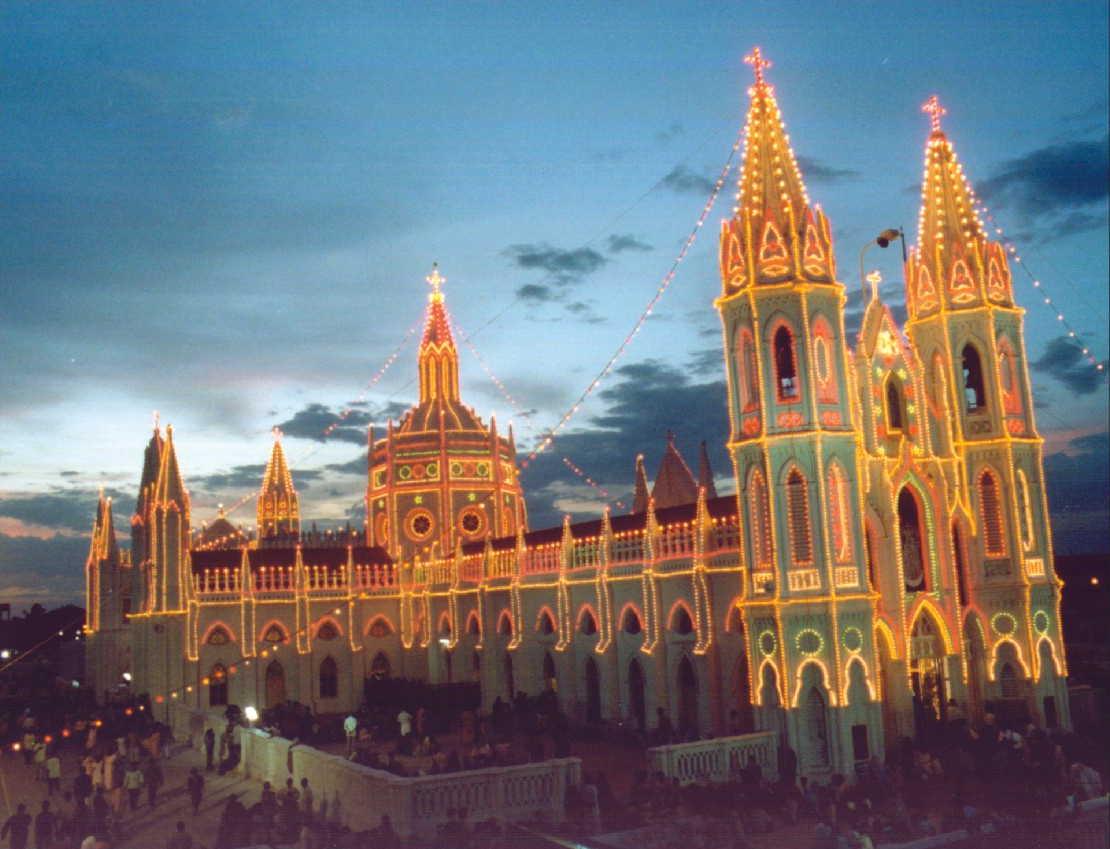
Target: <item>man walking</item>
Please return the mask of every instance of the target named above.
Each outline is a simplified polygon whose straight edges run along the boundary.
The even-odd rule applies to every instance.
[[[43,801],[40,813],[35,817],[34,826],[35,845],[36,849],[52,849],[56,827],[56,816],[50,809],[50,801]]]
[[[143,773],[137,765],[131,765],[125,774],[124,779],[124,788],[127,792],[129,798],[130,810],[135,811],[138,807],[139,799],[144,780]]]
[[[193,810],[194,816],[198,814],[203,795],[204,783],[204,778],[200,773],[196,767],[191,769],[187,782],[187,787]]]
[[[46,761],[46,773],[48,789],[48,795],[53,796],[54,792],[59,789],[60,785],[61,771],[61,764],[60,759],[56,751],[52,751]]]
[[[214,753],[216,741],[216,734],[210,726],[205,732],[204,737],[204,743],[206,758],[206,771],[212,771],[214,767]]]
[[[17,807],[16,813],[9,817],[0,830],[0,840],[10,835],[10,849],[26,849],[31,822],[31,817],[26,811],[26,805],[21,803]]]

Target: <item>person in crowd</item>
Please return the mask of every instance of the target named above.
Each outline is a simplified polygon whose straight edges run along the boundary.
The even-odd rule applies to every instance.
[[[130,765],[124,775],[124,788],[128,795],[130,809],[133,811],[138,810],[139,800],[144,781],[143,773],[138,765]]]
[[[164,775],[157,758],[152,757],[147,760],[146,766],[143,772],[144,785],[147,791],[148,804],[151,808],[155,807],[157,794],[164,781]]]
[[[187,790],[191,803],[194,816],[198,815],[200,806],[202,801],[204,788],[204,778],[197,768],[193,767],[190,771],[187,781]]]
[[[398,714],[396,719],[398,724],[400,737],[404,738],[410,735],[412,731],[412,723],[413,717],[406,709],[402,708]]]
[[[46,772],[48,795],[53,796],[54,793],[60,789],[61,770],[61,762],[56,750],[52,750],[46,760]]]
[[[216,740],[216,736],[213,728],[208,727],[205,732],[203,739],[206,759],[205,771],[212,771],[214,768],[214,760]]]
[[[98,834],[103,834],[107,832],[108,828],[108,822],[110,811],[110,806],[105,796],[103,787],[97,787],[93,797],[93,803],[91,807],[93,823],[93,830]]]
[[[308,823],[311,823],[314,815],[314,795],[307,777],[301,779],[301,794],[300,792],[302,814],[303,820]]]
[[[32,820],[31,816],[27,813],[25,804],[19,802],[15,813],[8,818],[0,830],[0,840],[8,836],[10,849],[26,849]]]
[[[52,849],[57,823],[55,814],[51,809],[49,801],[43,801],[40,812],[36,816],[34,822],[34,829],[35,849]]]
[[[175,832],[170,838],[166,845],[166,849],[193,849],[194,844],[191,836],[186,830],[186,824],[182,821],[177,821],[175,827]]]

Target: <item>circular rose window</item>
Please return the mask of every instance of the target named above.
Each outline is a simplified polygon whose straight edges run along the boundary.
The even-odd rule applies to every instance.
[[[434,525],[434,517],[427,509],[418,508],[409,512],[407,519],[407,525],[409,536],[416,540],[421,540],[425,539],[431,535]]]
[[[469,536],[475,536],[484,531],[486,522],[484,512],[480,508],[474,507],[469,507],[460,512],[459,525],[463,533]]]

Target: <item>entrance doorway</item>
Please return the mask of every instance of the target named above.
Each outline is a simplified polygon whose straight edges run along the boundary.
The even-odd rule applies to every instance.
[[[266,706],[271,709],[283,703],[287,700],[285,675],[283,667],[280,662],[275,660],[268,665],[265,676],[266,696]]]

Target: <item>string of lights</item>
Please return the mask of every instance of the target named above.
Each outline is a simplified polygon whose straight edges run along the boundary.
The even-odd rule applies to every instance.
[[[518,416],[523,416],[524,412],[519,402],[509,391],[505,385],[492,370],[473,344],[471,337],[459,325],[452,316],[451,321],[454,332],[464,343],[479,363],[486,374],[499,390]],[[619,508],[623,510],[625,506],[621,500],[613,498],[607,489],[596,482],[587,474],[568,456],[564,455],[562,459],[565,466],[602,496],[608,502],[612,502]]]
[[[711,212],[732,168],[735,157],[741,146],[744,131],[742,128],[731,149],[727,159],[694,226],[656,290],[630,331],[592,381],[520,465],[526,470],[536,458],[550,447],[556,435],[573,419],[583,404],[609,374],[630,346],[675,278],[678,268],[696,241],[697,236]]]
[[[987,220],[1011,257],[1029,279],[1033,287],[1038,290],[1037,294],[1040,301],[1052,311],[1057,320],[1066,331],[1068,338],[1075,340],[1085,359],[1099,372],[1105,372],[1105,364],[1097,359],[1088,347],[1080,339],[1080,333],[1065,316],[1042,282],[1027,266],[1013,241],[1008,237],[991,212],[990,209],[976,199],[979,214]]]
[[[13,666],[25,660],[44,647],[53,640],[64,637],[65,633],[74,627],[82,624],[86,616],[82,615],[75,618],[62,628],[55,633],[51,634],[28,649],[12,658],[0,666],[0,675]]]

